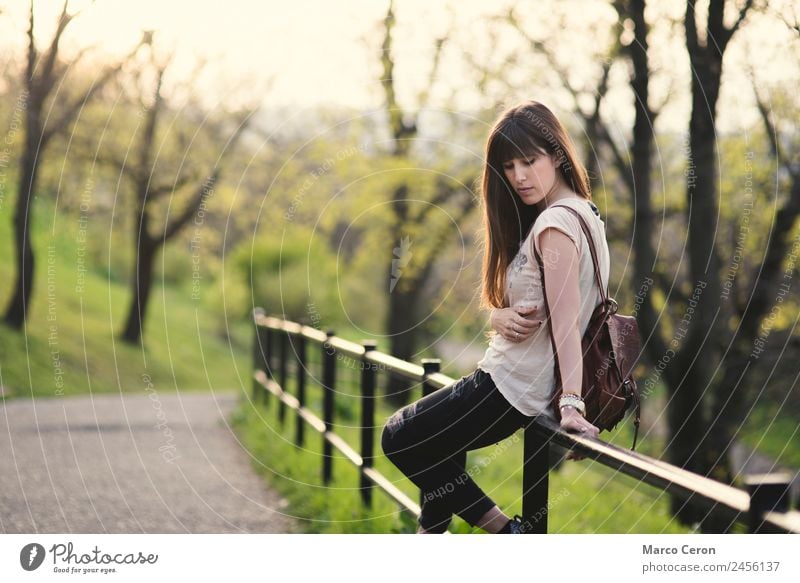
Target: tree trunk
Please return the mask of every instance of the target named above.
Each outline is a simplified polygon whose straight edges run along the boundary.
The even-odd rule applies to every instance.
[[[31,243],[30,222],[32,199],[36,186],[38,175],[38,158],[40,146],[41,130],[34,108],[38,106],[34,103],[29,103],[25,133],[25,148],[23,152],[17,202],[14,219],[14,228],[16,248],[16,274],[12,297],[6,309],[5,320],[8,325],[16,329],[21,329],[26,319],[34,280],[34,255]]]
[[[652,197],[652,148],[654,140],[654,122],[656,116],[649,106],[649,87],[650,73],[648,61],[649,46],[648,41],[649,27],[644,17],[645,5],[644,0],[634,0],[627,8],[627,12],[634,23],[635,39],[627,48],[633,67],[633,75],[630,82],[634,95],[635,116],[631,149],[632,181],[633,185],[632,204],[634,210],[633,237],[635,292],[640,303],[638,316],[643,337],[657,340],[649,342],[651,360],[656,363],[663,355],[665,348],[660,340],[659,314],[655,310],[649,293],[654,287],[655,254],[651,238],[653,232]]]
[[[420,302],[420,282],[416,280],[409,285],[397,286],[389,295],[389,313],[388,332],[390,336],[390,353],[394,356],[409,361],[413,359],[417,343],[419,326],[417,319],[417,307]],[[388,375],[386,394],[388,400],[395,406],[399,407],[408,403],[411,399],[410,390],[418,384],[396,375]]]
[[[702,475],[706,475],[699,445],[706,429],[705,416],[704,389],[706,385],[705,368],[699,364],[700,358],[709,358],[701,356],[691,364],[691,353],[684,353],[687,357],[675,359],[665,370],[669,395],[669,405],[667,409],[668,429],[668,440],[665,452],[670,462],[678,466]],[[676,496],[670,498],[671,513],[685,524],[692,524],[700,521],[705,513],[695,506]]]
[[[420,314],[420,307],[425,305],[424,289],[432,274],[436,258],[445,247],[449,234],[448,229],[442,228],[434,233],[429,248],[431,252],[420,257],[420,251],[415,254],[418,267],[412,275],[404,275],[402,268],[411,257],[402,257],[408,250],[403,250],[401,242],[399,254],[397,247],[393,251],[393,256],[399,260],[398,264],[393,263],[389,271],[390,291],[389,295],[388,332],[390,336],[390,354],[407,361],[413,361],[416,354],[416,348],[423,329]],[[409,402],[411,395],[409,390],[419,385],[390,375],[388,380],[386,393],[388,401],[397,406],[403,406]],[[405,199],[407,186],[403,185],[397,193],[402,195],[395,198],[395,213],[403,219],[393,231],[393,241],[401,241],[401,232],[399,225],[405,224],[408,219]],[[471,197],[465,197],[458,210],[453,213],[454,222],[459,225],[473,208]],[[424,224],[424,216],[418,216],[412,220]]]
[[[729,477],[728,463],[725,456],[702,445],[709,428],[710,419],[706,415],[711,395],[712,381],[718,355],[721,298],[719,261],[715,243],[719,215],[717,211],[715,117],[721,77],[722,54],[712,49],[693,54],[691,60],[694,72],[692,79],[693,104],[689,132],[689,157],[687,169],[687,186],[688,245],[690,281],[692,286],[684,313],[675,326],[674,339],[680,341],[685,336],[669,385],[670,396],[668,458],[674,464],[702,475],[722,479]],[[706,510],[672,496],[671,505],[673,513],[684,523],[701,522],[705,531],[718,529],[707,516]]]
[[[142,336],[146,314],[152,286],[152,277],[155,258],[159,248],[158,244],[150,240],[143,233],[138,238],[136,249],[135,266],[135,276],[132,282],[132,300],[126,324],[121,339],[129,343],[138,343]]]

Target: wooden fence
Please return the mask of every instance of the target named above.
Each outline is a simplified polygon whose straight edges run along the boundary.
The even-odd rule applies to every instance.
[[[374,341],[354,343],[309,326],[268,316],[259,308],[254,311],[255,332],[253,401],[267,403],[271,396],[278,400],[278,420],[283,423],[289,408],[296,417],[295,444],[303,445],[306,426],[322,436],[322,480],[327,485],[333,476],[333,448],[337,449],[359,470],[361,499],[364,505],[371,506],[373,489],[377,488],[396,501],[401,508],[415,517],[419,516],[420,506],[374,468],[375,414],[377,375],[379,368],[421,385],[423,395],[451,384],[456,380],[439,372],[439,360],[429,359],[417,365],[378,351]],[[789,484],[791,477],[783,474],[747,476],[746,491],[693,473],[667,463],[602,441],[565,432],[555,423],[548,420],[536,420],[524,429],[523,518],[526,533],[547,533],[548,501],[549,452],[551,444],[558,444],[595,461],[702,507],[711,515],[731,526],[737,521],[746,524],[749,532],[800,533],[800,512],[791,509]],[[360,397],[360,446],[358,450],[333,431],[336,385],[336,363],[343,355],[361,362]],[[306,386],[308,367],[309,345],[318,350],[322,360],[321,386],[323,391],[322,419],[306,405]],[[296,361],[296,394],[290,394],[287,390],[289,353]]]

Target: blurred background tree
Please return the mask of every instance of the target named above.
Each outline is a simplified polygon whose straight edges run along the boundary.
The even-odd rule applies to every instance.
[[[149,62],[140,67],[134,85],[140,88],[134,98],[140,121],[129,136],[123,130],[115,134],[117,143],[97,143],[95,158],[126,178],[134,197],[132,234],[133,244],[133,273],[130,278],[132,299],[121,338],[130,343],[138,343],[142,334],[153,283],[154,264],[162,247],[193,223],[196,229],[190,246],[193,250],[202,243],[201,229],[208,209],[206,202],[213,196],[224,163],[236,147],[255,111],[248,109],[234,113],[222,112],[221,108],[214,117],[198,103],[184,103],[180,109],[171,109],[163,93],[163,81],[169,65],[169,57],[159,59],[151,48]],[[169,125],[164,129],[165,117],[169,118]]]
[[[5,322],[17,330],[23,327],[29,307],[34,277],[34,253],[30,238],[30,220],[34,195],[37,191],[39,173],[46,152],[54,137],[67,133],[79,112],[120,70],[125,61],[136,53],[141,46],[149,42],[149,35],[144,33],[140,42],[127,57],[116,63],[104,65],[87,87],[78,87],[68,84],[65,92],[63,86],[71,69],[79,66],[87,51],[80,51],[71,61],[65,61],[58,52],[63,33],[79,13],[69,11],[69,0],[64,1],[55,30],[45,50],[40,50],[36,39],[34,1],[29,6],[27,49],[24,71],[19,73],[23,80],[21,92],[15,101],[23,114],[21,118],[22,146],[14,220],[16,269],[11,298],[5,312]],[[56,100],[53,92],[61,94]]]

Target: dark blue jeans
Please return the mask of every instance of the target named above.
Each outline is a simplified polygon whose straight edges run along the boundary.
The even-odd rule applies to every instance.
[[[473,527],[495,504],[475,483],[466,468],[467,451],[492,445],[508,437],[533,419],[516,410],[497,389],[490,375],[480,368],[469,375],[399,410],[390,417],[382,431],[382,447],[385,454],[422,492],[420,526],[430,532],[445,532],[455,512]]]

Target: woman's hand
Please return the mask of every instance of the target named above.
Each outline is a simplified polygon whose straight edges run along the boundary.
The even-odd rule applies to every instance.
[[[528,338],[542,326],[542,315],[543,307],[539,305],[534,305],[529,307],[514,307],[493,309],[490,318],[490,324],[492,328],[504,338],[512,342],[521,342]]]
[[[571,432],[577,432],[582,436],[595,438],[598,437],[599,429],[588,421],[573,407],[566,406],[560,409],[561,415],[561,421],[560,425],[562,429]],[[567,454],[567,459],[576,460],[584,459],[584,457],[572,451]]]

